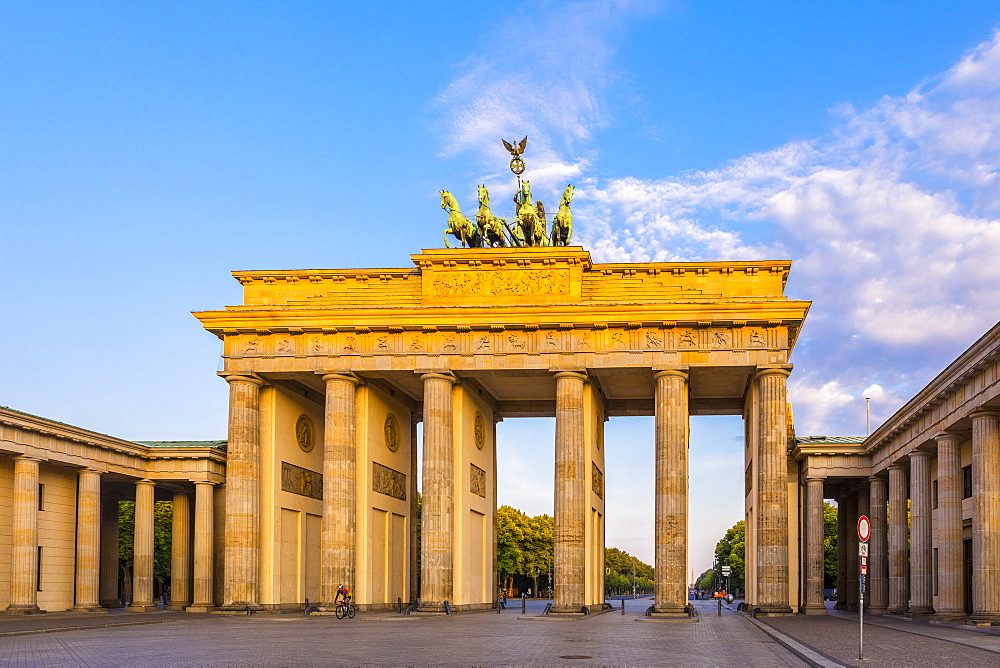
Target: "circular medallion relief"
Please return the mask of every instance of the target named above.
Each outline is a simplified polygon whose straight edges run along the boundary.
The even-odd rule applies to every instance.
[[[313,448],[315,444],[315,429],[312,421],[307,415],[303,414],[296,420],[295,429],[296,440],[300,448],[305,452],[310,452]]]
[[[474,417],[474,435],[476,447],[481,450],[484,447],[486,435],[485,421],[481,413],[477,411]]]
[[[386,416],[383,427],[385,443],[389,450],[395,452],[399,446],[399,430],[398,421],[394,413],[389,412]]]

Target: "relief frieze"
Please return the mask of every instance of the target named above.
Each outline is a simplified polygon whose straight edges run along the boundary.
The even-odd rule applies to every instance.
[[[474,464],[470,464],[470,490],[472,493],[484,498],[486,497],[486,472]]]
[[[604,491],[604,487],[603,472],[598,467],[596,463],[592,461],[592,490],[599,498],[603,499]]]
[[[323,499],[323,474],[303,468],[283,461],[281,467],[281,490],[319,500]]]
[[[570,275],[568,269],[545,269],[541,270],[486,271],[451,271],[432,277],[433,295],[440,297],[487,296],[561,295],[568,295],[570,291]]]
[[[406,475],[403,473],[390,468],[376,462],[372,462],[372,487],[373,491],[404,501],[406,500]]]

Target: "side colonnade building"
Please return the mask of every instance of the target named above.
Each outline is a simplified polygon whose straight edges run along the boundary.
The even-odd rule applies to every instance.
[[[835,499],[839,507],[838,607],[857,610],[859,569],[855,522],[862,513],[871,519],[866,608],[872,614],[936,615],[943,618],[970,617],[975,624],[1000,624],[1000,323],[982,337],[867,438],[798,438],[791,456],[800,463],[799,479],[804,499],[802,561],[803,612],[823,612],[823,498]]]
[[[171,609],[205,610],[213,608],[217,594],[214,556],[220,549],[224,495],[214,489],[225,481],[225,442],[180,442],[136,443],[108,436],[0,406],[0,612],[23,614],[65,610],[98,612],[121,604],[119,561],[119,501],[135,501],[134,552],[130,609],[138,611],[154,611],[154,501],[173,501]]]

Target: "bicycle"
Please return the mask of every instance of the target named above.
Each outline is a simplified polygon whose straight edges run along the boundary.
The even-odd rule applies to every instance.
[[[335,613],[338,620],[346,617],[350,618],[354,618],[357,611],[356,605],[345,601],[341,601],[337,605]]]

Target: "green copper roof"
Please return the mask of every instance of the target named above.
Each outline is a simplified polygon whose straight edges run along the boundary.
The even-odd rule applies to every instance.
[[[210,441],[134,441],[135,443],[149,447],[158,448],[185,448],[208,447],[226,450],[227,441],[223,440],[212,440]]]
[[[806,436],[796,438],[796,442],[802,444],[860,444],[864,442],[867,437],[857,436]]]

